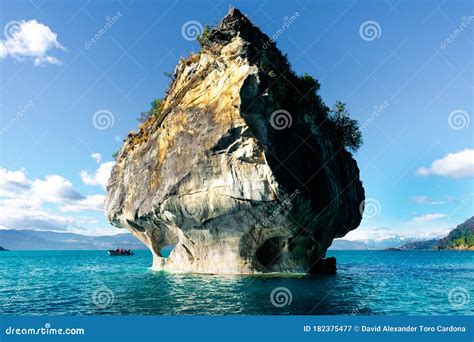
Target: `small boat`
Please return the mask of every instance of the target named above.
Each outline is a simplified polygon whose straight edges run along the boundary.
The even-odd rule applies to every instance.
[[[134,252],[131,250],[124,250],[120,251],[114,250],[108,250],[109,257],[110,256],[130,256],[134,255]]]

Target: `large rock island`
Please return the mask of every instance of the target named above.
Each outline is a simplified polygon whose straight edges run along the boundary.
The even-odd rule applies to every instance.
[[[319,83],[309,76],[297,77],[288,62],[273,42],[236,9],[232,9],[217,27],[205,30],[200,40],[202,50],[179,62],[166,96],[158,111],[141,125],[137,133],[130,133],[120,150],[107,187],[106,216],[114,226],[128,229],[153,252],[153,269],[181,272],[246,274],[274,272],[295,272],[314,273],[335,271],[334,261],[325,259],[326,251],[334,238],[342,237],[360,224],[363,209],[364,193],[357,165],[341,139],[334,121],[328,119],[329,110],[318,95]],[[167,259],[162,256],[162,249],[170,245],[176,245]]]

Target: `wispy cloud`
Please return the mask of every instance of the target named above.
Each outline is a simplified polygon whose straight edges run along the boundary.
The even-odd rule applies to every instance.
[[[425,196],[413,196],[415,197],[410,197],[410,201],[413,203],[417,204],[434,205],[444,204],[446,202],[444,201],[435,201],[430,198],[431,197]]]
[[[440,159],[433,161],[430,167],[422,167],[417,170],[417,175],[422,176],[435,175],[448,177],[453,178],[465,178],[474,176],[474,149],[467,149],[455,153],[451,153]]]
[[[445,218],[449,215],[441,213],[431,213],[429,214],[422,215],[416,216],[413,220],[413,222],[419,223],[428,222],[436,220],[443,218]]]
[[[60,60],[50,55],[50,52],[55,49],[64,50],[66,49],[58,42],[56,33],[52,31],[49,27],[33,19],[28,21],[13,21],[8,23],[5,27],[6,40],[0,40],[0,60],[9,56],[20,61],[32,60],[34,65],[49,64],[61,64]]]

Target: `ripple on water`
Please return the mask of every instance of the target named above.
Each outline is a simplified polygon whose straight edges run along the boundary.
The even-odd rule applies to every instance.
[[[347,315],[354,314],[375,315],[393,314],[428,315],[474,315],[473,304],[455,308],[448,301],[448,290],[461,286],[474,298],[474,253],[446,252],[418,252],[414,254],[407,252],[365,251],[331,252],[338,260],[338,272],[336,276],[293,277],[223,276],[178,274],[150,271],[151,257],[149,251],[137,251],[135,256],[127,258],[111,258],[101,251],[36,251],[20,252],[1,252],[0,269],[8,270],[0,280],[0,290],[1,314],[38,315],[157,315],[198,314],[212,315],[235,314],[267,314],[274,315],[296,314]],[[270,299],[270,294],[276,287],[284,287],[290,291],[292,298],[290,305],[275,308]],[[107,291],[106,306],[93,300],[95,290]]]

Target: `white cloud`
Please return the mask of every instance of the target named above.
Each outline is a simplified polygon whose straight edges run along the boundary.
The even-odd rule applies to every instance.
[[[421,215],[414,218],[413,221],[415,223],[419,223],[428,222],[448,217],[448,215],[447,214],[437,213],[431,213],[429,214]]]
[[[389,231],[385,234],[381,233],[375,233],[369,230],[362,230],[359,232],[357,228],[356,230],[350,232],[344,237],[341,239],[352,241],[356,241],[365,243],[369,245],[379,245],[382,243],[387,243],[392,242],[396,246],[400,246],[407,242],[414,241],[426,240],[435,239],[439,239],[445,236],[449,233],[449,229],[442,229],[426,231],[406,232],[398,233],[400,232]]]
[[[0,168],[0,197],[9,197],[13,196],[17,193],[29,189],[31,185],[26,176],[25,172],[22,170],[14,171],[10,171],[4,168]]]
[[[92,153],[91,156],[92,160],[93,158],[95,162],[96,161],[97,164],[101,164],[100,163],[102,159],[102,155],[99,153]]]
[[[77,201],[84,198],[76,191],[68,180],[58,175],[50,175],[45,177],[45,179],[36,179],[32,180],[28,179],[25,170],[11,171],[0,167],[0,204],[16,207],[33,208],[39,208],[45,203],[65,203]]]
[[[474,176],[474,149],[467,149],[455,153],[451,153],[440,159],[433,161],[430,167],[426,168],[424,167],[417,169],[417,175],[423,176],[434,175],[443,176],[453,178],[465,178]]]
[[[65,216],[59,212],[83,212],[102,211],[105,196],[101,194],[83,196],[75,189],[70,181],[60,175],[49,175],[42,179],[29,179],[25,170],[12,171],[0,167],[0,228],[8,229],[62,230],[83,229],[73,217]]]
[[[43,178],[29,178],[25,169],[11,170],[0,167],[0,229],[25,229],[51,231],[65,231],[91,235],[118,234],[118,229],[107,224],[101,224],[103,215],[97,215],[96,212],[103,212],[105,194],[93,194],[85,196],[80,194],[69,180],[59,175],[49,175]],[[94,174],[87,174],[87,180],[95,185],[105,186],[111,169],[115,162],[101,163]],[[81,213],[91,213],[91,216],[82,216]]]
[[[423,204],[434,205],[443,204],[446,202],[444,201],[433,201],[430,197],[426,196],[415,196],[410,198],[410,201],[416,204]]]
[[[0,59],[10,56],[20,61],[29,60],[33,60],[35,65],[48,64],[61,64],[61,61],[54,57],[49,55],[49,52],[54,49],[66,50],[57,40],[57,34],[52,31],[49,27],[35,20],[23,21],[19,22],[9,22],[4,30],[8,33],[6,40],[0,40]]]
[[[61,203],[80,200],[82,198],[81,194],[76,191],[73,187],[70,181],[69,181],[63,177],[56,175],[52,175],[50,176],[46,176],[45,180],[37,179],[32,182],[31,194],[34,198],[44,202],[57,203]]]
[[[67,203],[59,207],[60,210],[64,212],[68,212],[91,211],[103,211],[104,205],[105,195],[92,195],[86,197],[82,199],[71,203]]]
[[[389,241],[394,242],[399,241],[401,246],[405,242],[417,240],[421,240],[438,239],[447,235],[452,228],[449,227],[449,223],[445,220],[428,220],[426,217],[424,221],[421,217],[407,221],[399,222],[391,224],[391,228],[372,226],[362,226],[350,232],[341,239],[355,241],[371,244],[371,243],[378,244]]]
[[[86,170],[81,171],[80,175],[83,182],[88,185],[98,185],[104,188],[107,186],[108,181],[112,169],[116,162],[113,161],[100,164],[98,168],[93,175]]]
[[[18,208],[7,206],[0,206],[0,228],[5,229],[20,229],[43,230],[62,231],[67,230],[70,228],[79,228],[74,218],[55,214],[45,210]]]
[[[391,236],[395,233],[390,229],[385,227],[367,226],[363,226],[351,231],[342,238],[346,240],[356,241],[360,241],[375,240]]]

